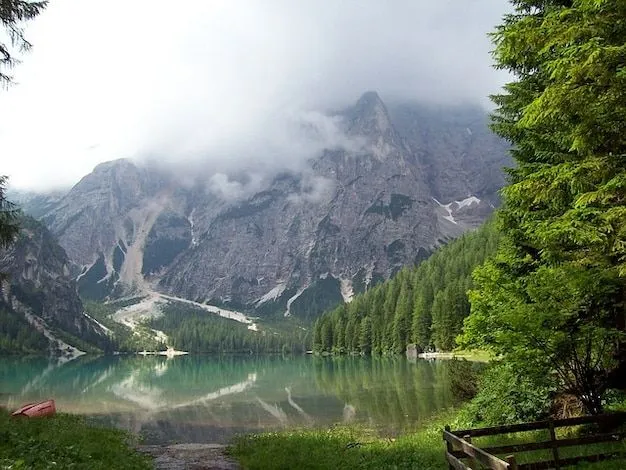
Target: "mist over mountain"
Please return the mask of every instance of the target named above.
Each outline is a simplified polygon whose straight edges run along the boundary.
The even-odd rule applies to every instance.
[[[41,191],[69,187],[99,163],[118,158],[128,158],[136,162],[157,161],[172,171],[188,167],[187,175],[221,173],[230,177],[242,170],[256,174],[265,170],[301,169],[305,162],[336,141],[336,125],[331,112],[351,106],[365,90],[376,89],[388,103],[414,101],[439,105],[475,104],[489,107],[488,94],[495,93],[508,77],[491,67],[489,33],[510,7],[505,0],[476,0],[466,3],[399,0],[390,4],[372,0],[333,2],[276,0],[269,6],[263,0],[180,0],[174,8],[166,3],[138,0],[129,3],[121,0],[68,0],[50,3],[43,13],[28,26],[28,37],[34,46],[14,71],[17,85],[0,93],[0,137],[3,143],[3,169],[16,189]],[[319,134],[306,133],[312,124]]]
[[[297,158],[292,165],[275,165],[258,157],[256,166],[229,168],[185,161],[179,168],[147,161],[141,164],[123,159],[100,164],[61,198],[32,198],[24,202],[24,210],[38,214],[66,250],[75,267],[79,290],[84,297],[102,299],[155,292],[259,314],[315,315],[397,272],[402,266],[418,263],[443,243],[480,224],[498,203],[497,191],[504,183],[502,167],[509,163],[505,144],[488,131],[486,113],[479,106],[422,104],[412,101],[392,101],[388,107],[377,93],[370,90],[351,106],[326,114],[320,113],[296,126],[307,158]]]

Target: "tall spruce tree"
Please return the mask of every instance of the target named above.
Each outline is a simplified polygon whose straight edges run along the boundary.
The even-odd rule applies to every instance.
[[[563,392],[575,394],[591,414],[602,411],[602,396],[608,387],[623,386],[626,351],[624,345],[626,298],[626,2],[611,0],[514,0],[515,9],[493,33],[496,66],[515,75],[515,81],[506,85],[502,94],[492,97],[498,108],[493,117],[493,130],[514,144],[512,154],[518,166],[510,172],[510,185],[503,190],[504,203],[499,218],[504,237],[496,260],[487,263],[475,273],[476,290],[470,294],[472,315],[465,322],[464,344],[491,348],[529,375],[552,373]]]

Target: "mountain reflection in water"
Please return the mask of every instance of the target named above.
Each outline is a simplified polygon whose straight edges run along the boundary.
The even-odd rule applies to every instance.
[[[234,434],[301,427],[323,427],[338,423],[363,423],[387,434],[394,434],[416,427],[428,417],[456,403],[450,388],[451,367],[448,361],[424,361],[410,362],[401,358],[377,358],[345,357],[336,358],[263,356],[259,357],[223,356],[182,356],[169,359],[158,356],[103,356],[97,357],[82,357],[66,363],[59,363],[41,358],[0,358],[0,404],[12,409],[25,402],[55,398],[58,411],[85,414],[97,422],[141,433],[147,443],[188,442],[227,442]]]

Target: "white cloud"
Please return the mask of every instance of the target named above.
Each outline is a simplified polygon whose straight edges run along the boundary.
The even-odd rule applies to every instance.
[[[318,111],[346,106],[368,89],[378,90],[384,99],[405,98],[453,102],[464,100],[483,102],[503,82],[503,75],[491,70],[487,35],[507,7],[505,0],[380,1],[376,0],[182,0],[175,2],[160,0],[56,0],[26,31],[34,47],[14,72],[18,85],[0,93],[0,174],[9,174],[13,186],[43,189],[72,184],[99,162],[123,157],[156,159],[184,166],[199,161],[209,174],[227,173],[240,168],[296,167],[322,144],[346,145],[331,120],[321,117]],[[318,135],[312,135],[302,123],[308,122]]]

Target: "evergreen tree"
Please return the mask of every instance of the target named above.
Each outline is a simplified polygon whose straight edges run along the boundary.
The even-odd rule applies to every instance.
[[[333,326],[333,350],[339,353],[343,353],[345,350],[345,325],[343,311],[340,311],[336,321]]]
[[[463,320],[470,313],[466,293],[471,286],[470,272],[496,250],[498,234],[490,222],[476,232],[468,234],[444,247],[414,269],[403,269],[393,278],[355,297],[351,303],[341,306],[321,316],[314,326],[314,350],[331,352],[365,352],[376,354],[402,354],[410,342],[415,342],[423,351],[433,344],[435,329],[437,336],[437,349],[449,350],[455,347],[455,339],[460,332]],[[437,322],[431,322],[436,310]],[[439,298],[435,306],[435,297]]]
[[[361,323],[359,341],[359,345],[361,353],[365,354],[369,354],[371,351],[371,323],[369,317],[365,317]]]
[[[432,312],[431,307],[433,299],[432,291],[430,283],[426,283],[422,289],[416,289],[416,293],[414,301],[413,317],[412,322],[412,341],[422,350],[426,350],[430,347],[431,343]]]
[[[412,306],[412,294],[408,274],[402,281],[393,321],[393,352],[398,353],[403,353],[409,340],[410,333]]]
[[[547,0],[542,2],[515,0],[515,12],[507,16],[494,34],[496,64],[517,78],[493,99],[498,107],[493,119],[493,130],[514,144],[512,154],[518,166],[510,172],[510,185],[503,190],[504,205],[500,215],[500,226],[505,235],[497,258],[476,272],[477,289],[471,294],[472,314],[466,322],[464,343],[491,348],[528,375],[556,374],[560,390],[575,394],[592,414],[602,410],[602,395],[609,386],[625,386],[626,351],[623,347],[626,289],[626,118],[626,20],[626,2],[610,0]]]

